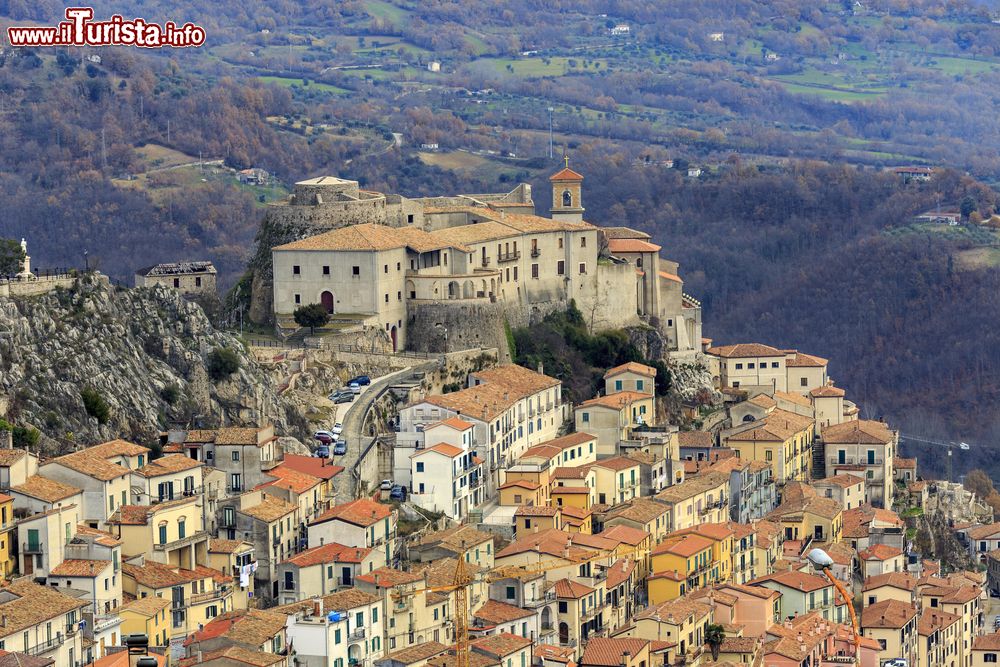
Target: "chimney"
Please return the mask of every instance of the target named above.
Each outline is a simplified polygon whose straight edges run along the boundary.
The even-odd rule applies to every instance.
[[[320,616],[324,613],[324,606],[322,598],[317,598],[314,602],[314,611],[315,615]]]
[[[196,654],[196,660],[197,664],[202,664],[203,662],[203,652],[199,649]]]
[[[377,573],[374,574],[374,579],[376,586],[379,586],[379,574]]]

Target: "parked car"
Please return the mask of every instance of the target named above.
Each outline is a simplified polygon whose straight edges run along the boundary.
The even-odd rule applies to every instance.
[[[353,382],[348,385],[349,390],[355,394],[359,394],[361,391],[361,385],[355,382]]]
[[[319,439],[322,437],[330,438],[331,439],[335,439],[335,433],[327,430],[319,430],[314,433],[314,438]]]
[[[964,442],[960,442],[958,447],[962,450],[970,450],[970,446],[969,444]]]
[[[334,444],[333,449],[333,455],[345,455],[347,451],[347,440],[340,440]]]
[[[317,434],[313,437],[320,442],[326,445],[333,443],[336,438],[330,435],[322,434]]]
[[[388,479],[381,480],[380,489],[384,491],[388,491],[392,489],[393,485],[392,480]]]
[[[356,384],[360,386],[366,386],[371,384],[371,380],[369,376],[365,375],[360,375],[348,381],[347,385]]]
[[[389,495],[390,499],[402,501],[406,500],[407,491],[405,486],[399,485],[394,485],[391,490]]]
[[[328,397],[335,404],[352,403],[355,397],[355,393],[349,390],[340,390],[333,393]]]
[[[341,422],[336,422],[330,430],[334,435],[341,435],[343,427]]]
[[[325,444],[321,444],[316,448],[314,452],[314,456],[320,458],[329,458],[330,454],[329,447]]]

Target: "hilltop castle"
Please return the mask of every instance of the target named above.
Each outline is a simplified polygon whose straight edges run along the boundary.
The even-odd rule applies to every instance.
[[[265,226],[296,229],[300,239],[272,247],[273,280],[269,287],[255,275],[254,293],[271,287],[274,319],[279,327],[291,325],[291,315],[301,304],[320,303],[330,312],[384,330],[396,348],[438,352],[475,347],[507,348],[503,336],[503,320],[514,326],[528,324],[575,301],[592,331],[647,324],[659,328],[674,356],[691,356],[701,350],[701,304],[684,293],[677,263],[662,258],[648,234],[624,227],[602,227],[584,221],[583,176],[567,167],[550,177],[553,204],[548,218],[536,215],[530,185],[524,184],[507,193],[412,199],[361,190],[357,182],[325,176],[297,183],[290,199],[269,211]]]

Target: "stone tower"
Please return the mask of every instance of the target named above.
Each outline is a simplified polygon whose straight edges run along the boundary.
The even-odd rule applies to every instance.
[[[552,185],[552,206],[550,210],[552,219],[570,222],[583,222],[582,189],[583,176],[568,167],[569,157],[565,157],[566,166],[561,170],[549,178]]]

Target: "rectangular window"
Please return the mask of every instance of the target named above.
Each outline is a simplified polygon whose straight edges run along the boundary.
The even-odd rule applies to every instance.
[[[565,261],[561,260],[560,259],[557,263],[557,275],[561,276],[565,274]]]
[[[417,462],[416,465],[416,472],[424,472],[424,463],[422,462]]]
[[[741,363],[736,363],[735,366],[736,370],[742,370],[743,368],[743,364]]]
[[[755,366],[754,362],[750,362],[747,364],[747,368],[750,369],[754,369],[755,367]]]
[[[623,387],[623,384],[621,380],[616,380],[615,383],[615,390],[618,391],[622,391]]]
[[[352,275],[355,276],[360,276],[360,267],[358,266],[353,266],[352,269]]]
[[[301,295],[297,293],[295,294],[294,295],[294,302],[297,306],[301,304]]]
[[[389,267],[387,263],[385,266],[384,264],[384,273],[387,274],[388,274]]]
[[[325,264],[322,268],[322,273],[325,277],[330,275],[330,266],[326,265]]]
[[[173,279],[173,284],[174,288],[179,288],[180,286],[180,281],[178,278],[174,278],[176,279]]]
[[[779,368],[779,362],[772,362],[771,365],[772,368]]]
[[[644,391],[644,381],[642,380],[637,380],[636,383],[636,387],[638,391]]]
[[[299,265],[293,265],[293,275],[300,275],[301,271]]]
[[[582,236],[581,239],[581,247],[587,247],[587,240],[585,236]]]
[[[585,423],[589,423],[589,413],[585,412],[583,413],[582,414],[582,422]]]
[[[196,287],[201,287],[202,285],[202,281],[201,277],[196,277],[195,280]]]
[[[772,451],[770,450],[766,450],[765,453],[765,460],[768,461],[772,461]]]
[[[238,450],[234,450],[231,455],[232,461],[236,462],[240,461],[240,451]]]
[[[579,268],[579,273],[582,274],[586,274],[586,264],[584,263],[580,263]]]

